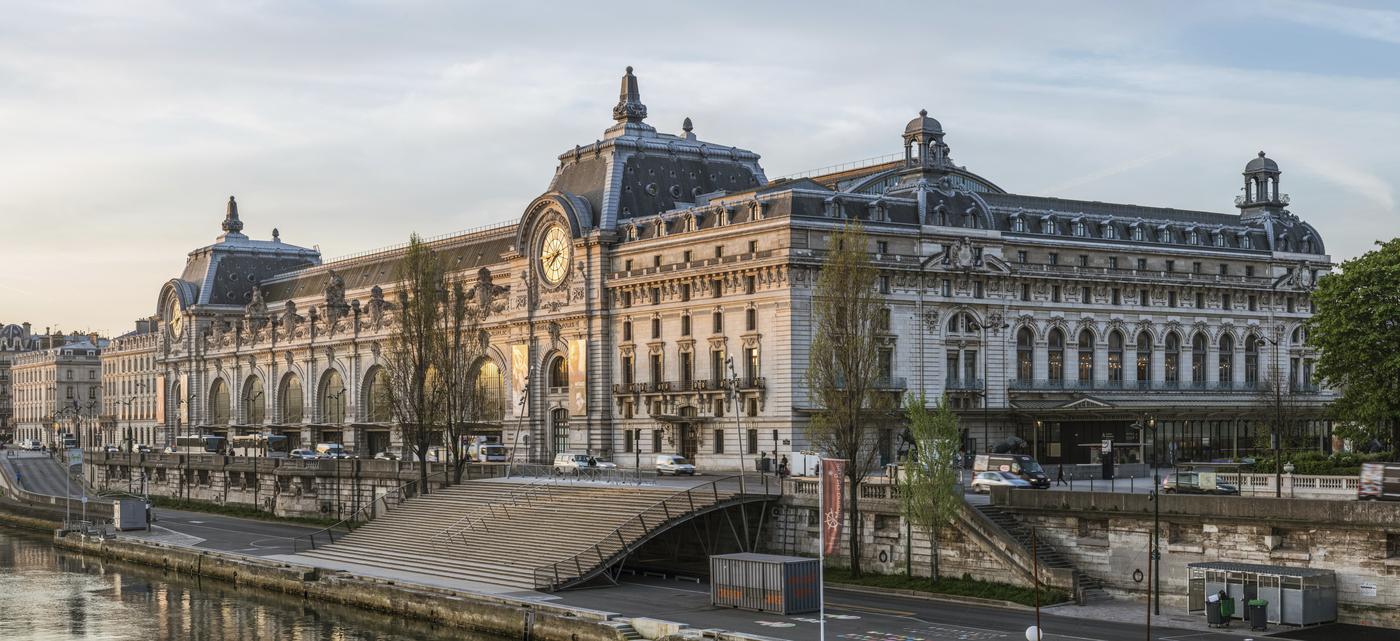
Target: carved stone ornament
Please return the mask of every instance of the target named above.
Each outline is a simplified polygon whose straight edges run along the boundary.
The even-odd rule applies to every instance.
[[[285,304],[283,313],[280,318],[280,323],[285,333],[286,339],[293,339],[297,334],[297,329],[303,318],[297,314],[297,309],[294,301],[288,300]]]
[[[548,331],[551,342],[556,344],[560,341],[561,327],[559,323],[551,321],[548,326]]]
[[[932,333],[939,331],[939,319],[940,315],[938,310],[934,309],[929,309],[924,311],[923,316],[923,320],[927,331]]]
[[[251,317],[258,318],[266,316],[267,311],[267,307],[260,287],[255,285],[252,291],[251,300],[245,308],[247,315]]]

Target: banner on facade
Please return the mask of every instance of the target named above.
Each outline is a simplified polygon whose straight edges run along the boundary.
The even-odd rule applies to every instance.
[[[161,374],[156,377],[155,390],[155,423],[160,426],[166,425],[166,380],[165,375]]]
[[[822,521],[822,545],[825,555],[835,555],[839,548],[844,519],[843,501],[846,469],[849,461],[842,459],[828,459],[824,458],[820,460],[821,492],[823,510]]]
[[[517,344],[511,346],[511,357],[512,406],[518,417],[528,415],[528,402],[521,404],[526,392],[525,388],[529,372],[529,349],[527,344]]]
[[[569,381],[570,415],[575,416],[583,416],[587,414],[586,339],[570,339],[568,346],[567,362],[569,371]]]

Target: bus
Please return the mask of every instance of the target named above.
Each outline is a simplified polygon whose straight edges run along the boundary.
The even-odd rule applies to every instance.
[[[196,436],[179,436],[175,437],[172,445],[166,448],[166,453],[187,454],[223,454],[225,447],[225,439],[219,436],[209,435],[200,435]]]
[[[279,434],[251,434],[229,437],[229,447],[234,456],[278,458],[287,458],[290,450],[290,441],[287,436]]]

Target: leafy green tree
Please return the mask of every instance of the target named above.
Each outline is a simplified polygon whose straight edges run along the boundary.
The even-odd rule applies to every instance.
[[[1308,341],[1321,352],[1315,368],[1317,376],[1342,394],[1332,408],[1336,418],[1352,423],[1351,438],[1383,438],[1388,433],[1391,448],[1400,456],[1400,238],[1377,243],[1379,248],[1342,263],[1339,271],[1319,279],[1313,297],[1317,312],[1307,322]]]
[[[871,261],[870,242],[859,222],[851,221],[830,235],[829,246],[818,275],[811,300],[813,329],[807,373],[808,389],[817,406],[808,432],[813,443],[829,456],[849,461],[846,470],[848,528],[851,571],[855,577],[861,575],[861,515],[859,507],[859,485],[876,466],[876,436],[898,404],[898,397],[883,389],[879,382],[888,374],[882,371],[877,341],[885,300],[877,288],[878,271]]]
[[[905,517],[912,523],[927,530],[930,536],[931,568],[931,581],[938,581],[939,573],[938,534],[956,518],[963,499],[958,483],[959,477],[958,459],[961,442],[958,416],[951,410],[945,395],[932,411],[928,408],[925,396],[921,394],[906,396],[906,413],[908,420],[909,440],[913,443],[905,469],[903,490],[906,494]]]

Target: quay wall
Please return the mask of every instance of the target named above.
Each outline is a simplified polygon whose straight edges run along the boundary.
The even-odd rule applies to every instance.
[[[366,609],[527,641],[625,641],[624,626],[609,613],[457,591],[414,587],[327,570],[218,552],[139,541],[97,538],[59,532],[54,539],[58,547],[105,558],[138,563],[178,573],[219,579],[242,585]]]

